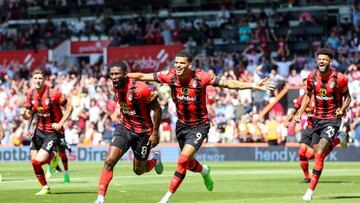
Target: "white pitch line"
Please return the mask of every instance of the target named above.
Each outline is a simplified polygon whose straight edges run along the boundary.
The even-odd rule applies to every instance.
[[[271,175],[284,174],[289,175],[293,174],[295,175],[299,173],[300,173],[300,169],[278,170],[260,170],[242,171],[217,171],[213,169],[214,170],[210,173],[213,175]],[[325,169],[326,175],[326,176],[341,175],[348,175],[343,173],[355,172],[360,173],[360,169]],[[17,179],[7,180],[2,180],[0,184],[9,183],[37,182],[38,181],[34,178],[30,179],[23,179],[15,180]],[[73,177],[72,175],[71,180],[83,181],[81,180],[96,180],[100,177],[96,176],[84,177]],[[116,176],[112,178],[114,179],[132,179],[137,176],[133,175],[128,175],[126,176]],[[160,176],[155,176],[159,178],[164,177],[169,177],[173,176],[173,172],[168,172],[164,173]],[[52,178],[48,180],[50,181],[48,182],[62,182],[64,178]],[[196,176],[199,174],[191,173],[187,173],[187,176]],[[154,176],[143,176],[140,178],[154,178]],[[342,174],[338,174],[336,173],[341,173]]]

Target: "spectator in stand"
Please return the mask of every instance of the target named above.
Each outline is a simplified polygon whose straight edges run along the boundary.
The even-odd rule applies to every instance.
[[[293,68],[292,70],[291,68],[290,74],[287,80],[288,81],[288,85],[293,86],[299,86],[303,85],[303,81],[301,77],[297,72],[295,68]]]
[[[251,39],[251,35],[252,29],[250,27],[246,18],[242,18],[240,23],[239,32],[239,41],[242,43],[246,43]]]
[[[289,76],[290,66],[296,63],[296,58],[297,60],[296,54],[292,60],[287,60],[287,57],[283,55],[281,55],[280,58],[282,60],[278,61],[277,61],[273,58],[271,58],[271,63],[277,66],[277,70],[280,76],[287,78]]]

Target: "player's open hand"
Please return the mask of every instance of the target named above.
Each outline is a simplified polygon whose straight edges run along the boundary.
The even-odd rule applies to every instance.
[[[290,122],[288,121],[286,121],[284,125],[287,129],[290,125]]]
[[[152,147],[150,148],[156,147],[159,143],[159,134],[157,132],[153,132],[153,133],[149,138],[147,145],[150,146]]]
[[[52,127],[55,131],[59,131],[62,127],[62,124],[58,123],[52,123]]]
[[[342,118],[344,116],[344,112],[339,108],[335,110],[337,111],[334,113],[336,113],[336,117],[338,118]]]
[[[275,90],[275,83],[274,83],[270,81],[269,82],[269,77],[266,77],[256,84],[256,89],[263,90]]]

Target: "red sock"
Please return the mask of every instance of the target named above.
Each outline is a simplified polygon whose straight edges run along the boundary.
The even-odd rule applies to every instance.
[[[169,187],[169,191],[173,193],[175,192],[182,182],[185,177],[188,163],[189,161],[189,157],[184,155],[180,154],[178,162],[176,171],[173,177]]]
[[[308,158],[306,156],[307,147],[301,146],[300,147],[298,152],[299,154],[299,162],[300,166],[303,171],[305,178],[309,179],[310,177],[309,178],[308,164],[309,166],[308,162]]]
[[[45,162],[46,164],[50,164],[51,160],[55,157],[55,154],[52,152],[51,152],[48,158]]]
[[[334,148],[340,143],[340,139],[337,137],[335,137],[333,142],[332,145],[333,149]]]
[[[103,168],[99,182],[98,195],[100,195],[105,196],[109,184],[112,179],[113,175],[113,171],[111,170],[112,171],[104,169]]]
[[[157,160],[155,159],[150,159],[152,160],[147,160],[146,171],[146,172],[150,172],[155,166],[157,162]]]
[[[320,178],[324,163],[325,156],[323,154],[319,153],[318,152],[315,156],[315,163],[312,175],[311,181],[309,187],[309,189],[314,190]]]
[[[65,172],[66,171],[68,171],[68,159],[67,155],[65,151],[61,152],[59,152],[59,155],[63,164]]]
[[[45,162],[40,162],[36,160],[32,160],[32,165],[36,176],[41,185],[43,186],[47,185],[47,183],[42,166]]]
[[[203,167],[202,166],[197,160],[193,159],[194,160],[191,160],[188,162],[187,169],[193,172],[201,172]]]

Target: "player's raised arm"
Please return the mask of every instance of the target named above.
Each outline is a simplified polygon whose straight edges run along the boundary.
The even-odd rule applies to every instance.
[[[137,72],[133,73],[129,73],[126,75],[130,78],[137,79],[135,80],[148,81],[156,81],[154,77],[154,74],[152,73],[146,73]]]
[[[232,89],[248,89],[267,90],[273,90],[275,89],[275,85],[273,82],[269,82],[269,78],[265,78],[264,80],[263,78],[260,82],[256,83],[242,82],[235,80],[220,79],[219,84],[216,86],[223,87],[224,87]]]

